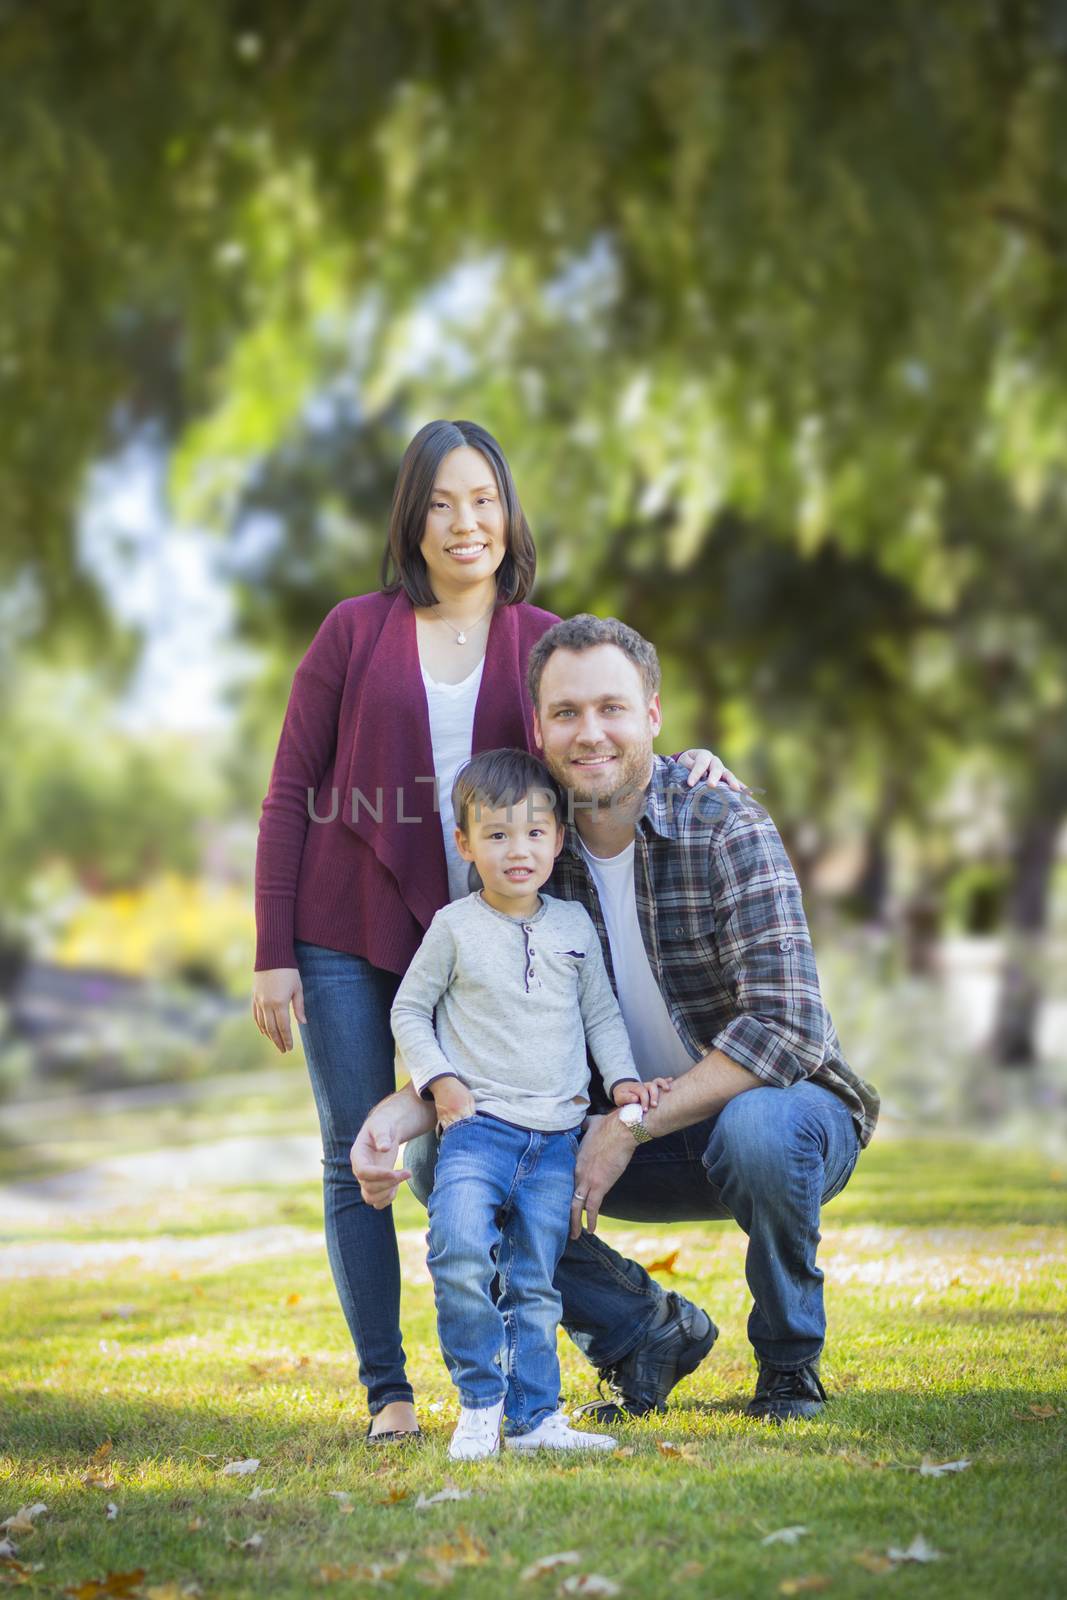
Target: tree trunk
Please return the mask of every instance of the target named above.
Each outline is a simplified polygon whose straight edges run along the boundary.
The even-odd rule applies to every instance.
[[[1016,839],[1006,934],[1006,948],[992,1038],[992,1052],[997,1065],[1009,1069],[1029,1069],[1037,1063],[1036,1024],[1043,993],[1042,973],[1043,947],[1048,915],[1049,890],[1060,830],[1067,812],[1067,776],[1061,771],[1039,775],[1034,801],[1023,820]]]

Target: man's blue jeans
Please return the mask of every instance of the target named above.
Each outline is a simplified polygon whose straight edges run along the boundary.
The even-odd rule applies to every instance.
[[[395,1088],[394,1047],[388,1016],[400,979],[361,958],[303,941],[295,942],[308,1022],[300,1030],[321,1128],[323,1154],[326,1245],[336,1288],[358,1354],[360,1380],[367,1389],[369,1410],[373,1416],[391,1401],[412,1401],[413,1393],[406,1376],[400,1328],[400,1268],[392,1209],[377,1211],[364,1203],[350,1164],[350,1147],[371,1109]]]
[[[638,1147],[625,1173],[604,1198],[603,1216],[645,1223],[734,1218],[749,1237],[745,1273],[754,1301],[748,1324],[749,1338],[760,1360],[792,1370],[818,1357],[826,1337],[821,1273],[816,1264],[821,1205],[845,1188],[859,1154],[858,1136],[847,1106],[827,1089],[806,1080],[785,1089],[765,1085],[735,1096],[719,1115]],[[611,1367],[638,1345],[656,1317],[665,1291],[636,1263],[623,1257],[597,1235],[584,1231],[577,1241],[569,1241],[555,1276],[563,1307],[563,1327],[595,1367]],[[423,1199],[432,1179],[433,1143],[430,1137],[408,1144],[405,1163],[413,1172],[412,1188]]]
[[[478,1113],[451,1125],[441,1137],[434,1184],[429,1199],[429,1265],[434,1282],[440,1344],[463,1407],[482,1409],[504,1400],[508,1433],[523,1433],[535,1427],[559,1406],[560,1378],[556,1339],[562,1304],[552,1280],[567,1239],[578,1137],[574,1132],[540,1133],[523,1129],[486,1114]]]

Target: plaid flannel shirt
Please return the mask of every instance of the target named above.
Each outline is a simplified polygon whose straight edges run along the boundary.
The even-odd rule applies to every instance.
[[[646,953],[678,1034],[694,1061],[716,1048],[768,1084],[784,1088],[808,1077],[844,1099],[855,1121],[861,1145],[868,1144],[878,1118],[879,1096],[845,1063],[832,1021],[823,1003],[799,886],[779,835],[767,812],[748,796],[726,789],[686,788],[687,770],[656,756],[644,812],[637,823],[634,868],[636,907]],[[547,890],[561,898],[581,900],[594,920],[613,989],[617,989],[605,923],[595,886],[571,826]]]

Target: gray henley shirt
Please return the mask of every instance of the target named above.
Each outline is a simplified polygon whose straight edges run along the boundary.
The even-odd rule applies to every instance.
[[[618,1081],[641,1078],[631,1053],[626,1027],[606,973],[600,943],[590,916],[581,904],[542,895],[540,909],[526,921],[493,910],[477,891],[438,910],[398,989],[391,1012],[392,1032],[419,1093],[440,1075],[455,1075],[472,1091],[477,1109],[536,1131],[575,1129],[589,1108],[587,1042],[609,1093]]]

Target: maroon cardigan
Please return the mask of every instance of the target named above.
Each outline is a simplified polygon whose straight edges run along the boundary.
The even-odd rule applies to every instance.
[[[328,614],[296,671],[259,826],[255,879],[257,939],[256,970],[295,966],[294,938],[357,955],[386,970],[404,972],[435,912],[448,901],[448,884],[440,818],[434,807],[432,746],[411,602],[402,590],[346,599]],[[473,751],[509,746],[533,749],[533,719],[525,679],[527,657],[534,642],[559,619],[535,606],[515,604],[497,608],[492,618],[473,729]],[[309,790],[313,792],[315,818],[309,819]]]

